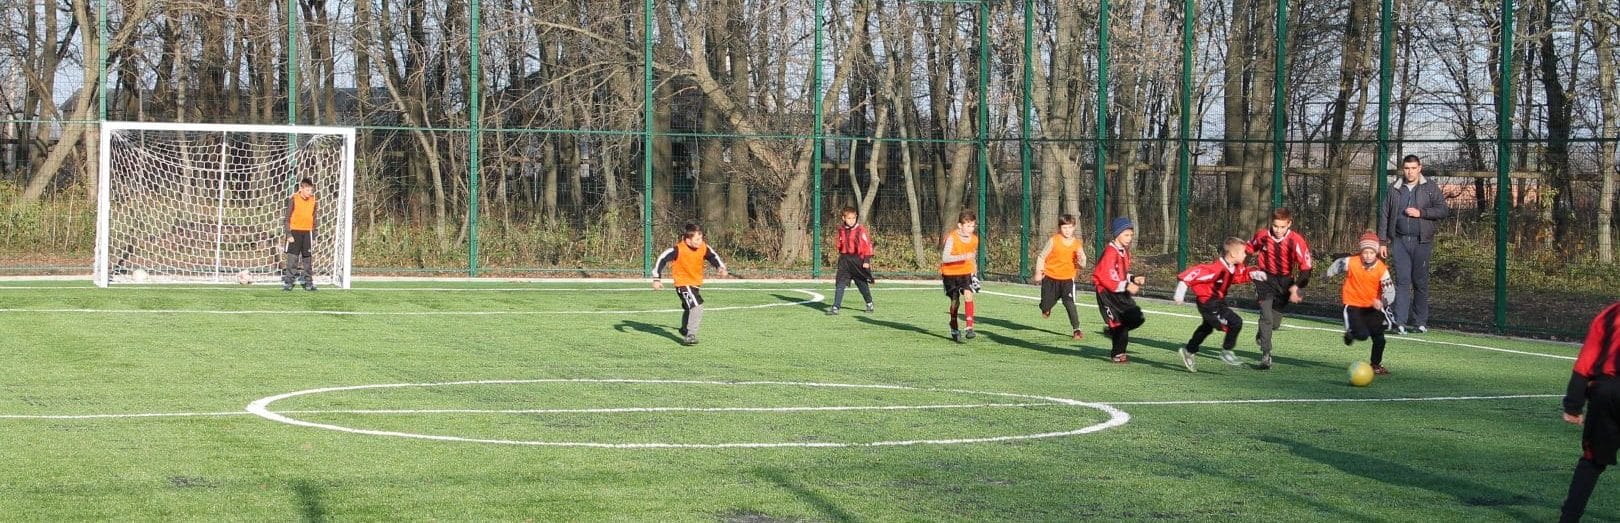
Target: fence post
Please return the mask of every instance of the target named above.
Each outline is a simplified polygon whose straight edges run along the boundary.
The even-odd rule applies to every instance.
[[[1191,172],[1190,129],[1192,125],[1192,80],[1194,52],[1194,25],[1197,5],[1195,0],[1184,0],[1182,47],[1182,73],[1180,99],[1180,126],[1178,138],[1178,201],[1179,205],[1177,227],[1177,272],[1185,270],[1188,263],[1189,239],[1189,208],[1191,201]]]
[[[822,69],[825,16],[824,0],[816,0],[814,6],[815,21],[812,64],[812,92],[814,128],[812,134],[811,232],[811,278],[815,279],[821,277],[821,226],[822,174],[824,130],[824,113],[822,89]],[[784,227],[798,226],[795,224],[784,224]]]
[[[1019,282],[1027,281],[1031,276],[1030,257],[1029,258],[1032,216],[1031,204],[1032,194],[1031,186],[1032,178],[1031,168],[1032,156],[1030,129],[1032,124],[1033,40],[1033,0],[1024,0],[1023,53],[1023,88],[1021,104],[1022,111],[1020,141],[1021,178],[1020,213],[1020,245]]]
[[[1101,253],[1106,242],[1104,237],[1108,231],[1105,204],[1107,193],[1106,182],[1106,153],[1108,86],[1109,74],[1109,22],[1110,0],[1100,0],[1098,23],[1099,60],[1098,75],[1097,126],[1095,139],[1095,219],[1096,225],[1095,252]]]
[[[1283,206],[1286,181],[1284,170],[1286,159],[1285,148],[1287,122],[1286,103],[1287,65],[1286,57],[1288,0],[1277,0],[1278,4],[1275,26],[1273,122],[1273,169],[1272,208]]]
[[[470,50],[469,77],[469,208],[469,246],[468,277],[478,277],[478,250],[479,198],[481,130],[481,120],[480,87],[482,74],[480,57],[481,51],[481,19],[480,0],[470,0],[469,5],[470,30],[469,39]]]
[[[978,23],[978,58],[976,128],[975,137],[978,161],[977,166],[976,190],[977,194],[977,214],[982,225],[979,230],[980,240],[978,244],[976,269],[982,278],[986,273],[988,242],[984,240],[989,230],[990,221],[986,215],[988,192],[987,187],[989,167],[988,142],[988,114],[989,36],[989,17],[988,0],[980,0],[977,5]]]
[[[1507,325],[1507,240],[1509,232],[1508,208],[1511,203],[1509,195],[1512,188],[1509,172],[1510,167],[1513,100],[1512,78],[1513,56],[1514,15],[1515,11],[1514,0],[1503,0],[1502,9],[1500,77],[1502,81],[1497,103],[1498,108],[1496,230],[1494,314],[1494,328],[1499,333],[1505,333]]]
[[[653,139],[654,124],[653,117],[653,105],[654,101],[652,64],[653,58],[652,40],[654,9],[653,0],[644,0],[643,41],[643,85],[644,91],[643,124],[643,161],[642,224],[644,244],[643,249],[643,277],[653,277],[653,228],[652,205],[653,177],[652,173]]]

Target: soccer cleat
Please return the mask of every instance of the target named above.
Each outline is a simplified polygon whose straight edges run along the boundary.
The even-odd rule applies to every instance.
[[[283,284],[282,289],[284,291],[291,291],[293,287],[293,284],[289,282]]]
[[[1391,374],[1389,370],[1381,365],[1373,364],[1372,367],[1374,375],[1386,375]]]
[[[1263,356],[1260,362],[1252,367],[1256,370],[1269,370],[1272,366],[1272,362],[1271,358],[1268,354],[1267,356]]]
[[[958,343],[962,343],[963,339],[959,330],[951,329],[951,338],[954,342]]]
[[[698,340],[696,336],[692,334],[686,334],[682,342],[683,345],[690,346],[698,344]]]
[[[1413,328],[1415,332],[1421,334],[1429,332],[1426,325],[1419,325]]]
[[[317,287],[314,284],[306,282],[303,286],[303,289],[307,291],[316,291]]]
[[[967,339],[972,339],[976,337],[976,335],[973,328],[970,327],[966,329],[963,334],[963,337]]]
[[[834,316],[839,314],[839,307],[831,307],[824,313],[829,316]]]
[[[1112,361],[1117,364],[1125,364],[1129,362],[1128,354],[1123,353],[1112,356]]]
[[[1343,343],[1347,346],[1352,345],[1354,340],[1352,333],[1346,331],[1343,335]]]
[[[1072,339],[1078,341],[1084,339],[1084,335],[1082,330],[1077,329],[1073,330]]]
[[[1228,350],[1221,351],[1220,359],[1225,363],[1232,366],[1237,366],[1241,365],[1241,361],[1232,350]]]
[[[1050,316],[1051,311],[1049,310],[1043,310],[1041,313],[1043,318],[1049,318]]]
[[[1178,352],[1186,369],[1190,372],[1197,373],[1196,367],[1195,354],[1190,352],[1185,348],[1180,348]]]
[[[865,312],[868,313],[873,313],[875,309],[874,310],[874,305],[871,303],[867,303],[865,308]]]
[[[1389,330],[1392,334],[1401,335],[1406,335],[1408,332],[1404,325],[1399,325]]]

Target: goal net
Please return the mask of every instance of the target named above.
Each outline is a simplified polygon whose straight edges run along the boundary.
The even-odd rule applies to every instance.
[[[351,272],[354,147],[353,128],[105,122],[101,123],[95,282],[98,286],[123,283],[237,283],[244,273],[253,283],[281,281],[287,238],[286,208],[301,179],[313,180],[317,205],[315,229],[312,234],[314,283],[348,288]]]

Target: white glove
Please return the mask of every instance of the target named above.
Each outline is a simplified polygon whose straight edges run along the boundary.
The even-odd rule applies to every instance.
[[[1249,275],[1252,281],[1261,282],[1266,281],[1266,274],[1264,271],[1256,270],[1250,272]]]
[[[1350,257],[1345,257],[1337,260],[1330,266],[1327,272],[1327,277],[1331,278],[1348,270],[1350,261]]]

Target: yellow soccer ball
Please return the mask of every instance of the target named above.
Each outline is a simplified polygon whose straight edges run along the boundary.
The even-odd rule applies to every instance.
[[[1370,385],[1374,378],[1374,372],[1372,367],[1367,361],[1357,361],[1348,366],[1348,373],[1349,383],[1354,386],[1363,387]]]

